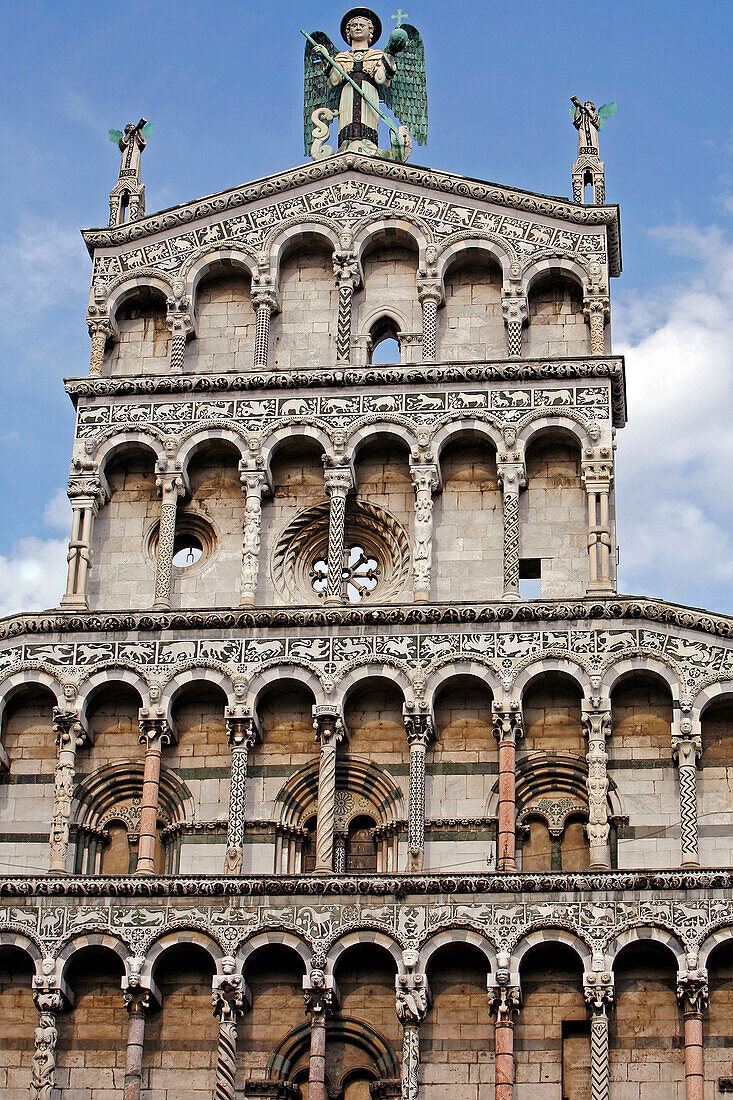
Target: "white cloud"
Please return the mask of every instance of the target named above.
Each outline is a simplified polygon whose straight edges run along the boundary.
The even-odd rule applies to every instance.
[[[11,327],[20,329],[33,324],[39,314],[87,292],[90,280],[90,265],[85,246],[77,228],[50,220],[26,217],[22,219],[13,237],[0,240],[0,292],[3,302],[3,317],[6,330]]]
[[[71,527],[72,512],[67,492],[65,487],[60,487],[45,505],[43,516],[46,526],[52,529],[68,535]]]
[[[67,541],[63,539],[40,539],[36,537],[28,537],[17,542],[8,556],[0,555],[0,617],[24,611],[42,610],[50,607],[57,606],[65,588],[66,576]]]
[[[656,230],[653,236],[670,250],[689,258],[691,271],[687,283],[650,296],[623,296],[616,312],[615,347],[626,355],[629,425],[618,436],[617,510],[621,556],[619,586],[622,591],[662,595],[671,601],[706,606],[719,611],[733,611],[733,502],[730,491],[730,472],[733,456],[733,243],[722,229],[675,226]]]

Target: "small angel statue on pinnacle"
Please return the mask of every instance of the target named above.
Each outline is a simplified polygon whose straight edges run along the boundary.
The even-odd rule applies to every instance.
[[[341,33],[349,48],[338,52],[327,34],[321,31],[306,34],[304,96],[305,152],[317,161],[338,152],[351,151],[401,162],[405,162],[411,153],[413,140],[422,145],[426,144],[428,124],[424,47],[420,34],[414,26],[404,24],[393,29],[385,50],[375,48],[383,30],[379,17],[368,8],[354,7],[341,20]],[[391,150],[379,149],[378,125],[380,117],[389,125],[391,137]],[[338,116],[338,149],[326,143],[331,123]],[[399,122],[399,127],[380,109],[380,101],[393,111]]]

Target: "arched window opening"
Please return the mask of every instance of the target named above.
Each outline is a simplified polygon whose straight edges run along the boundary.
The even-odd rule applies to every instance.
[[[369,873],[377,872],[377,849],[373,834],[376,823],[373,818],[366,815],[360,815],[352,820],[349,825],[346,849],[346,871]]]
[[[372,346],[370,360],[371,364],[399,364],[401,360],[401,348],[399,338],[399,332],[396,322],[390,317],[382,317],[372,327],[370,331]]]
[[[306,835],[303,841],[303,864],[302,868],[303,872],[308,873],[312,872],[315,868],[316,856],[316,830],[317,820],[315,814],[307,819],[303,826],[306,832]]]

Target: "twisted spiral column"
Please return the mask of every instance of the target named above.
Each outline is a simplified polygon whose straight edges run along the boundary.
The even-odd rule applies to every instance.
[[[587,765],[588,823],[586,829],[589,841],[590,853],[589,870],[610,870],[610,860],[608,810],[608,789],[606,739],[611,730],[611,711],[609,705],[584,700],[582,706],[582,722],[588,745],[586,757]]]
[[[348,466],[325,467],[324,478],[324,487],[329,500],[328,568],[327,584],[325,602],[329,604],[342,604],[344,595],[343,575],[345,544],[346,498],[354,483],[353,474]]]
[[[510,459],[503,454],[497,464],[498,479],[502,490],[503,512],[503,596],[504,600],[519,600],[520,521],[519,514],[519,491],[527,483],[524,463],[515,457]]]
[[[171,335],[169,356],[170,372],[174,374],[182,374],[184,369],[185,352],[188,336],[193,330],[193,324],[191,315],[189,311],[190,303],[189,298],[178,298],[170,297],[167,303],[167,315],[166,322]]]
[[[423,869],[425,840],[425,771],[426,749],[433,732],[432,721],[428,715],[416,715],[409,712],[404,713],[404,725],[409,747],[409,797],[408,820],[408,872],[418,872]]]
[[[316,837],[316,848],[315,873],[331,873],[333,869],[333,860],[335,813],[335,788],[337,747],[345,732],[340,718],[333,712],[316,714],[314,724],[316,739],[320,744]]]
[[[221,962],[223,973],[215,975],[212,982],[212,1001],[213,1011],[219,1022],[217,1053],[216,1078],[214,1100],[236,1100],[235,1080],[236,1076],[237,1029],[238,1020],[245,1008],[245,989],[242,977],[235,973],[235,959],[226,955]]]
[[[140,719],[140,743],[145,745],[145,754],[142,787],[137,865],[135,875],[153,875],[155,870],[155,854],[162,748],[172,742],[172,732],[165,719],[158,717],[150,717],[143,715]]]
[[[172,576],[177,507],[178,499],[184,494],[184,482],[180,472],[171,472],[160,469],[156,478],[156,487],[161,496],[161,508],[156,557],[155,595],[153,609],[170,609],[172,583]]]
[[[53,729],[58,752],[54,781],[54,804],[50,835],[50,856],[49,871],[54,874],[63,874],[67,872],[67,864],[69,837],[69,826],[74,788],[76,749],[84,743],[86,735],[77,712],[53,708]]]
[[[520,703],[512,703],[508,709],[499,703],[492,703],[493,733],[498,742],[499,767],[498,786],[499,790],[498,809],[497,867],[498,871],[514,871],[516,867],[516,742],[524,735]]]
[[[250,716],[235,716],[228,711],[226,720],[228,740],[232,755],[228,813],[228,827],[226,861],[226,873],[241,874],[244,839],[248,753],[255,744],[256,734],[254,719]]]
[[[692,721],[687,716],[676,721],[672,732],[673,746],[673,755],[678,767],[679,791],[679,803],[681,830],[681,860],[682,866],[692,867],[699,866],[698,841],[697,778],[697,764],[702,752],[702,744],[699,732],[693,733]]]

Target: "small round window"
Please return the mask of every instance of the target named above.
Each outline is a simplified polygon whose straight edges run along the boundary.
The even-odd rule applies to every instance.
[[[173,565],[179,569],[185,569],[197,563],[202,556],[204,550],[201,540],[194,534],[187,531],[177,535],[174,542]]]

